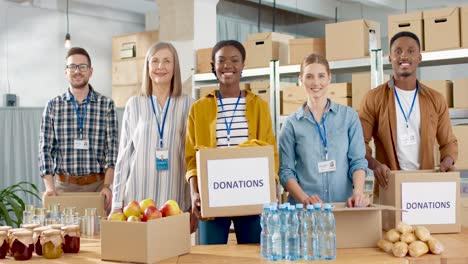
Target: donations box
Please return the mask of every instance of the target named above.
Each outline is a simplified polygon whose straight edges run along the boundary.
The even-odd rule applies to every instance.
[[[257,146],[255,147],[228,147],[222,148],[202,149],[197,152],[197,166],[198,182],[201,204],[201,214],[203,218],[214,217],[256,215],[261,214],[263,208],[263,204],[275,201],[275,180],[274,151],[273,146]]]
[[[389,184],[387,189],[380,188],[380,203],[393,206],[402,210],[392,211],[383,211],[383,229],[388,230],[395,227],[400,221],[410,225],[422,225],[427,227],[431,233],[457,233],[461,232],[460,187],[460,177],[459,172],[444,172],[446,173],[431,171],[393,171],[389,173]]]

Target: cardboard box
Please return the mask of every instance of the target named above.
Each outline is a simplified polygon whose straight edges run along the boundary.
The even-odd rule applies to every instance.
[[[423,17],[422,12],[414,12],[412,13],[401,14],[388,16],[388,36],[389,44],[392,37],[397,33],[403,31],[408,31],[414,33],[419,38],[421,46],[421,51],[424,50],[423,23]]]
[[[142,78],[144,66],[145,58],[132,58],[134,59],[129,59],[122,61],[112,61],[112,85],[134,85],[142,83]]]
[[[262,32],[264,33],[249,34],[248,37],[247,42],[245,46],[246,50],[246,55],[245,68],[256,68],[269,67],[270,60],[279,60],[280,65],[286,65],[288,61],[288,40],[295,38],[292,36],[278,33],[274,32]]]
[[[350,83],[330,83],[328,87],[328,94],[330,98],[334,98],[351,97],[352,95],[352,84]]]
[[[458,79],[453,81],[453,107],[456,108],[468,108],[468,78],[464,78],[466,79]]]
[[[201,213],[202,217],[218,217],[229,216],[260,215],[263,209],[263,204],[276,201],[276,190],[273,146],[259,146],[257,147],[226,147],[220,148],[200,149],[196,154],[198,182],[201,204]]]
[[[326,32],[326,56],[329,61],[354,59],[358,58],[367,57],[369,56],[369,31],[375,31],[375,42],[376,47],[380,48],[380,23],[369,20],[359,19],[361,20],[356,20],[330,24],[326,24],[325,30]],[[346,45],[342,44],[346,43]]]
[[[432,51],[459,48],[460,46],[460,11],[458,7],[448,7],[446,8],[423,11],[424,27],[424,43],[425,51]]]
[[[250,82],[250,89],[251,91],[269,104],[270,104],[270,91],[271,91],[269,82]]]
[[[128,262],[149,263],[154,263],[172,257],[188,253],[190,252],[191,245],[190,234],[190,213],[183,213],[183,214],[166,217],[148,221],[149,222],[130,222],[101,220],[101,260],[108,260]]]
[[[207,86],[203,87],[200,87],[199,89],[200,95],[199,93],[199,98],[203,98],[204,97],[210,93],[214,90],[218,89],[218,86]]]
[[[449,108],[453,107],[453,84],[451,80],[433,80],[429,81],[422,81],[422,83],[430,88],[431,88],[442,94],[446,100],[447,103]]]
[[[157,0],[155,1],[159,8],[158,14],[159,18],[160,39],[167,41],[192,41],[194,38],[194,14],[196,13],[195,8],[195,1],[184,1],[162,0]],[[215,36],[214,40],[216,40]]]
[[[325,39],[317,38],[306,38],[304,39],[289,39],[289,49],[288,64],[301,64],[304,58],[309,55],[313,53],[325,56]]]
[[[205,48],[203,49],[198,49],[196,52],[197,62],[196,73],[210,73],[212,72],[212,68],[211,64],[212,60],[211,58],[212,54],[212,48]]]
[[[280,111],[281,115],[289,115],[295,112],[301,107],[303,103],[307,101],[307,96],[305,91],[304,88],[296,85],[292,85],[288,86],[282,86],[281,89],[282,91],[280,99]]]
[[[371,87],[371,77],[370,72],[365,72],[363,73],[353,73],[352,76],[352,106],[354,109],[359,110],[362,99],[363,99],[368,91],[372,88],[377,88],[375,87]],[[390,79],[390,75],[386,74],[384,74],[384,82],[388,81]]]
[[[159,31],[147,31],[145,32],[140,32],[132,34],[121,35],[112,37],[112,61],[118,61],[122,60],[121,53],[122,49],[128,49],[128,45],[131,44],[135,46],[135,56],[131,57],[144,58],[147,51],[154,43],[158,41],[159,37]]]
[[[352,98],[341,97],[337,98],[335,97],[331,97],[331,99],[334,103],[342,105],[351,107],[352,105]]]
[[[331,203],[334,207],[332,210],[335,218],[336,238],[337,248],[371,248],[376,247],[376,242],[382,238],[382,210],[393,209],[392,207],[373,204],[368,207],[362,208],[347,208],[345,203]]]
[[[452,126],[452,130],[458,142],[458,158],[456,162],[455,163],[455,167],[460,170],[468,170],[468,125],[458,125],[456,126]]]
[[[139,94],[141,90],[141,86],[142,85],[138,84],[137,85],[121,86],[112,86],[112,98],[114,102],[116,107],[125,107],[128,100],[131,97]]]
[[[381,204],[393,206],[398,209],[406,210],[405,212],[399,211],[383,211],[383,229],[388,230],[393,228],[400,222],[404,222],[411,225],[423,225],[427,227],[431,233],[457,233],[461,231],[460,190],[460,176],[459,172],[446,172],[444,173],[432,171],[393,171],[387,175],[389,180],[387,189],[380,188],[380,200]]]
[[[462,199],[461,197],[462,210],[461,208],[462,214],[462,221],[461,225],[464,227],[468,228],[468,197],[463,197]]]
[[[46,209],[49,204],[59,204],[62,211],[67,207],[76,207],[76,210],[81,216],[84,215],[86,208],[96,208],[97,215],[102,216],[106,216],[107,214],[104,209],[104,197],[101,196],[99,192],[64,192],[57,195],[59,196],[46,196],[44,203]]]
[[[468,6],[464,6],[460,8],[460,12],[461,38],[461,47],[468,48]]]

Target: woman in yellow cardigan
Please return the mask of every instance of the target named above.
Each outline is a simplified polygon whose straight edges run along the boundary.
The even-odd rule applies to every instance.
[[[219,89],[201,98],[192,105],[187,123],[187,128],[185,152],[185,158],[187,165],[186,179],[191,184],[192,214],[194,220],[200,218],[200,196],[198,190],[196,160],[196,150],[201,147],[213,148],[227,146],[236,146],[248,140],[258,139],[274,146],[276,163],[278,164],[276,143],[272,128],[272,123],[268,104],[250,91],[240,89],[240,80],[246,56],[245,50],[240,42],[233,40],[219,41],[212,50],[212,70],[219,82]],[[252,216],[222,217],[204,221],[192,221],[192,232],[198,223],[200,238],[200,244],[226,244],[230,226],[232,221],[234,225],[238,244],[253,243],[260,243],[260,218],[257,214]]]

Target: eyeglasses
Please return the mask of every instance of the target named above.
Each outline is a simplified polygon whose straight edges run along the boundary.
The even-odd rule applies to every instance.
[[[69,64],[71,65],[66,65],[66,69],[72,72],[75,72],[78,68],[80,72],[84,72],[88,70],[89,69],[89,65],[85,64],[75,65],[77,64]]]

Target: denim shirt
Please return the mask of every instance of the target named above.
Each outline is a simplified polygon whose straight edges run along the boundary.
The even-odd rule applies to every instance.
[[[312,118],[309,111],[304,111],[305,104],[288,118],[283,124],[279,139],[279,150],[280,162],[279,177],[283,188],[289,179],[295,179],[307,195],[318,195],[323,202],[344,202],[352,195],[353,187],[352,173],[360,169],[367,171],[368,164],[365,158],[366,152],[362,129],[357,112],[352,108],[337,104],[328,99],[330,104],[329,110],[324,114],[325,121],[320,126],[323,135],[323,126],[325,124],[328,149],[328,160],[335,160],[336,171],[322,173],[318,173],[318,162],[324,161],[325,155],[325,149],[317,129],[316,123]],[[291,204],[297,203],[290,194],[288,199]]]

